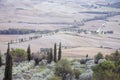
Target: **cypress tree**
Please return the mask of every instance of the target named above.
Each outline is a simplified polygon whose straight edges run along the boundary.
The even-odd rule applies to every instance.
[[[62,55],[61,47],[61,43],[60,41],[59,46],[58,57],[58,61],[61,60],[61,53]]]
[[[8,47],[6,57],[6,64],[5,68],[4,79],[2,80],[12,80],[12,64],[13,66],[12,60],[12,56],[10,54],[10,47],[8,42]]]
[[[55,42],[54,47],[54,62],[57,62],[57,58],[56,60],[57,56],[56,58],[57,52],[57,47]]]
[[[0,53],[0,66],[2,66],[2,61],[1,50]]]
[[[47,54],[47,62],[50,63],[50,51],[48,49]]]
[[[39,64],[39,59],[37,58],[33,59],[35,60],[35,66]]]
[[[87,53],[86,58],[88,58],[88,54]]]
[[[51,63],[53,59],[52,50],[52,49],[51,47],[47,53],[48,57],[47,58],[48,63]]]
[[[53,58],[52,48],[50,48],[50,62],[52,62]]]
[[[28,61],[32,60],[31,59],[31,52],[30,45],[29,45],[27,51],[27,53]]]

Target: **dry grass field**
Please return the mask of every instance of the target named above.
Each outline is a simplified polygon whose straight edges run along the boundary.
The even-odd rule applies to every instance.
[[[114,52],[116,51],[113,49],[105,49],[101,48],[89,47],[80,47],[76,48],[68,49],[63,49],[63,53],[62,57],[64,58],[75,59],[79,59],[87,57],[85,56],[88,55],[88,56],[93,58],[98,52],[101,52],[105,57],[105,55],[109,55]]]
[[[20,43],[12,44],[11,43],[11,48],[21,48],[27,50],[27,48],[29,44],[31,45],[31,49],[33,53],[36,52],[40,51],[40,48],[50,48],[52,47],[53,49],[54,43],[55,43],[59,44],[57,43],[61,42],[63,47],[63,52],[62,50],[63,54],[63,58],[81,58],[85,57],[86,53],[87,54],[91,57],[92,57],[99,52],[102,52],[104,55],[109,54],[113,52],[117,49],[120,48],[120,40],[108,38],[104,36],[94,35],[86,34],[88,35],[83,35],[75,33],[71,33],[67,34],[63,33],[57,33],[57,34],[49,36],[46,36],[46,35],[40,38],[33,40]],[[0,49],[2,52],[2,53],[6,52],[7,46],[8,45],[4,42],[1,42],[0,45]],[[107,47],[113,48],[111,49],[103,48],[99,48],[100,46]],[[16,36],[12,37],[7,39],[11,39],[13,40]]]

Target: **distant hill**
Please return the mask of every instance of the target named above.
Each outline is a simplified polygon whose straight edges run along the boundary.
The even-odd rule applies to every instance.
[[[79,12],[87,12],[92,11],[100,13],[103,12],[108,12],[112,11],[112,12],[116,11],[120,11],[115,9],[114,11],[111,9],[107,8],[107,10],[105,7],[101,7],[96,3],[100,3],[100,5],[105,5],[109,4],[109,6],[113,6],[119,8],[119,5],[118,0],[0,0],[0,23],[3,23],[2,26],[5,25],[6,27],[7,23],[6,25],[7,22],[10,27],[9,22],[23,26],[23,24],[28,23],[47,23],[60,23],[67,22],[65,23],[73,22],[75,19],[79,21],[93,18],[102,14],[91,14],[89,13],[85,14]],[[110,2],[114,2],[115,3],[110,3]],[[19,23],[19,22],[23,22],[24,23]],[[14,26],[12,23],[11,26]],[[84,6],[81,5],[86,5]],[[87,6],[88,7],[84,7],[86,6]]]
[[[120,8],[120,2],[115,3],[109,5],[109,6],[117,8]]]
[[[112,3],[120,2],[120,0],[104,0],[107,2],[114,2]]]

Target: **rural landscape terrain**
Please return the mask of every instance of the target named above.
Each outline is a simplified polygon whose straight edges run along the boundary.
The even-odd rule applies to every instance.
[[[0,80],[119,80],[120,78],[120,72],[119,74],[120,68],[120,1],[118,0],[61,0],[0,0],[0,53],[1,59],[0,63],[3,65],[0,68]],[[8,71],[8,76],[6,71],[5,66],[13,61],[13,65],[11,64],[8,66],[12,67],[12,72]],[[99,76],[100,74],[104,74],[104,70],[105,69],[105,76]],[[99,67],[100,64],[103,64],[102,68]],[[10,58],[7,62],[7,55]],[[98,71],[103,69],[103,73]],[[67,71],[64,66],[68,67]],[[60,67],[62,65],[65,70]],[[4,76],[7,75],[7,78]],[[12,75],[12,78],[9,76]]]

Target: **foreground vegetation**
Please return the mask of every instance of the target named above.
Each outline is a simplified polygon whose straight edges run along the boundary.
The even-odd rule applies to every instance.
[[[15,76],[25,73],[27,70],[31,72],[31,73],[28,74],[32,74],[32,76],[28,76],[30,77],[24,80],[35,80],[39,75],[39,79],[41,79],[46,78],[43,80],[119,80],[120,78],[120,54],[118,50],[110,55],[106,55],[105,58],[101,52],[100,52],[96,55],[95,55],[94,59],[88,57],[90,56],[88,55],[87,54],[85,59],[72,60],[61,59],[62,52],[61,43],[59,43],[59,48],[57,48],[57,44],[55,42],[54,47],[54,49],[51,48],[45,51],[48,51],[44,53],[44,56],[47,52],[46,57],[42,58],[42,60],[37,56],[38,57],[34,57],[31,53],[30,45],[28,45],[28,47],[26,51],[22,49],[12,49],[14,50],[10,51],[10,46],[8,43],[8,49],[6,55],[6,61],[5,66],[4,79],[2,80],[14,80]],[[2,67],[2,59],[0,54],[0,64]],[[32,72],[31,71],[35,69],[36,70]],[[17,66],[15,66],[16,64],[17,62]],[[40,77],[44,75],[44,77]],[[34,59],[34,63],[33,61]],[[22,68],[21,66],[22,64]]]
[[[105,57],[106,59],[107,60],[101,63],[96,65],[93,69],[94,73],[93,76],[93,80],[120,80],[120,53],[118,51],[117,49],[116,52],[111,54],[112,55],[106,55]],[[95,57],[98,59],[103,58],[103,57],[99,52],[98,55]]]

